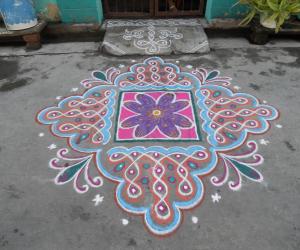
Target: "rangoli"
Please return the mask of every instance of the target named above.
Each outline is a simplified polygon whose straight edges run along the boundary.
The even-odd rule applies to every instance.
[[[170,48],[172,44],[172,39],[182,39],[184,34],[177,32],[177,28],[170,29],[172,28],[157,29],[154,25],[150,24],[147,27],[147,32],[143,29],[135,29],[130,31],[127,29],[125,29],[125,34],[123,35],[123,39],[129,41],[133,40],[133,46],[139,49],[144,50],[145,50],[146,54],[156,54],[163,48]]]
[[[203,182],[204,178],[212,185],[217,187],[226,185],[232,190],[240,189],[244,180],[261,182],[263,177],[257,166],[263,162],[263,157],[257,153],[258,146],[251,136],[265,133],[270,127],[270,122],[278,117],[278,110],[261,102],[252,95],[236,92],[231,86],[231,78],[220,76],[220,72],[216,70],[208,71],[202,68],[181,68],[175,64],[169,63],[158,57],[151,57],[141,63],[137,63],[128,68],[110,68],[104,72],[94,71],[91,78],[81,82],[86,91],[82,94],[61,99],[57,105],[46,108],[38,113],[37,120],[42,124],[48,125],[54,135],[67,140],[68,146],[57,151],[57,156],[50,160],[49,166],[58,171],[55,180],[57,185],[73,182],[74,189],[81,194],[92,188],[101,188],[104,181],[112,181],[116,187],[115,192],[116,201],[122,209],[132,214],[142,215],[147,229],[156,235],[168,235],[178,228],[183,218],[184,211],[196,207],[204,198],[205,188]],[[213,200],[219,200],[218,193]]]

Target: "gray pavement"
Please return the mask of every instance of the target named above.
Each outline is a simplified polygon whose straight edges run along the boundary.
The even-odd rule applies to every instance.
[[[52,136],[45,126],[38,125],[35,121],[35,115],[43,107],[57,103],[56,97],[74,94],[71,88],[80,88],[76,92],[80,93],[84,89],[78,83],[89,76],[94,69],[104,70],[111,66],[129,63],[133,59],[140,62],[144,57],[113,57],[100,54],[97,50],[98,43],[72,43],[44,45],[41,51],[26,53],[22,47],[0,47],[0,249],[42,250],[95,249],[123,250],[127,249],[226,250],[293,250],[300,249],[300,124],[300,85],[300,43],[292,40],[274,40],[267,46],[262,47],[250,45],[243,39],[215,38],[210,40],[212,50],[209,54],[203,55],[165,56],[164,60],[175,63],[178,59],[180,65],[188,65],[220,70],[224,76],[232,76],[234,85],[241,87],[239,91],[251,94],[278,108],[282,117],[273,123],[272,129],[266,134],[254,138],[270,140],[269,145],[258,145],[265,161],[260,170],[264,176],[264,181],[260,183],[244,181],[241,191],[232,192],[224,185],[219,191],[222,197],[219,203],[213,203],[209,196],[216,188],[207,187],[207,197],[200,207],[185,212],[185,219],[177,232],[167,238],[160,238],[150,235],[143,225],[141,217],[129,215],[116,206],[113,195],[114,184],[106,181],[100,189],[92,189],[86,194],[77,194],[73,189],[71,183],[63,186],[57,186],[52,182],[56,172],[48,168],[48,161],[55,156],[56,150],[49,150],[48,146],[54,142],[59,147],[65,146],[65,141]],[[96,194],[104,195],[104,201],[98,206],[94,206],[93,200]],[[192,217],[198,217],[198,222],[193,224]],[[122,225],[122,219],[129,220],[127,225]],[[45,133],[44,137],[39,137],[39,133]]]

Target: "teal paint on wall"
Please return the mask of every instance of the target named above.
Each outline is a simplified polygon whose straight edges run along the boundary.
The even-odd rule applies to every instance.
[[[99,23],[102,21],[98,19],[98,14],[96,9],[94,8],[87,9],[89,8],[85,9],[62,9],[61,12],[61,19],[63,23]]]
[[[50,3],[58,5],[60,17],[63,23],[101,23],[103,20],[103,13],[101,0],[33,0],[36,8],[37,12],[42,13],[47,12],[47,5]]]
[[[57,0],[57,3],[60,10],[62,22],[67,23],[101,23],[103,19],[103,14],[101,0],[83,0],[85,1],[79,0]]]
[[[216,18],[240,18],[244,17],[247,12],[247,6],[235,5],[238,0],[207,0],[206,10],[205,15],[206,19],[209,21]]]
[[[59,8],[68,9],[80,8],[82,9],[91,8],[95,8],[97,0],[83,0],[85,1],[79,0],[57,0],[58,4],[61,7]]]

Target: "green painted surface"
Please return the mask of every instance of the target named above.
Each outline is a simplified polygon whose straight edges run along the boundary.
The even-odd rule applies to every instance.
[[[101,0],[83,0],[85,1],[79,0],[57,0],[57,3],[60,10],[62,22],[67,23],[101,23],[103,19],[103,14]]]
[[[244,17],[247,12],[247,8],[244,6],[239,5],[235,5],[237,1],[238,0],[207,0],[207,2],[205,14],[206,19],[209,21],[216,18],[240,18]]]
[[[98,19],[98,14],[96,9],[95,8],[93,8],[88,9],[60,9],[61,13],[61,19],[63,23],[97,23],[101,21],[101,20]]]
[[[75,8],[80,9],[95,8],[96,6],[96,2],[97,0],[63,0],[57,0],[59,6],[63,9],[73,9]],[[100,1],[102,0],[98,0]]]
[[[58,6],[59,12],[61,22],[66,23],[101,23],[103,19],[103,13],[101,0],[33,0],[37,11],[42,14],[46,13],[47,11],[48,4],[54,4]]]

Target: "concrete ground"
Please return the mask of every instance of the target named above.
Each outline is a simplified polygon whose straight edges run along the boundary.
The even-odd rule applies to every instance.
[[[49,150],[48,146],[53,143],[64,147],[64,140],[52,137],[45,126],[40,126],[35,121],[35,115],[43,107],[57,103],[56,96],[70,96],[72,88],[79,88],[78,92],[83,90],[78,83],[83,79],[89,77],[91,71],[129,63],[132,58],[140,62],[144,57],[119,58],[98,54],[98,43],[69,43],[44,45],[41,50],[28,53],[21,47],[0,47],[0,249],[44,250],[93,249],[123,250],[127,249],[226,250],[290,250],[300,249],[300,118],[300,45],[298,41],[290,40],[272,40],[268,46],[251,46],[245,39],[214,36],[210,40],[212,50],[210,54],[202,55],[167,56],[163,58],[171,62],[179,60],[181,65],[190,64],[194,66],[220,70],[223,75],[233,77],[233,84],[240,87],[240,91],[254,95],[279,109],[281,117],[267,134],[259,137],[270,141],[269,145],[260,145],[260,152],[266,160],[260,169],[266,179],[261,183],[253,183],[246,181],[239,192],[231,192],[225,185],[220,189],[221,199],[219,203],[213,203],[210,199],[210,192],[201,206],[191,211],[185,212],[185,220],[175,234],[165,238],[158,238],[149,234],[143,225],[140,217],[127,214],[116,206],[113,195],[114,184],[106,181],[101,189],[91,189],[88,193],[80,195],[73,190],[71,183],[63,186],[56,186],[53,182],[55,171],[48,168],[48,160],[55,156],[55,150]],[[96,194],[104,195],[104,201],[97,207],[92,201]],[[193,216],[198,218],[198,223],[192,223]],[[122,225],[122,219],[128,220],[128,225]],[[45,133],[44,137],[38,137],[39,133]]]

